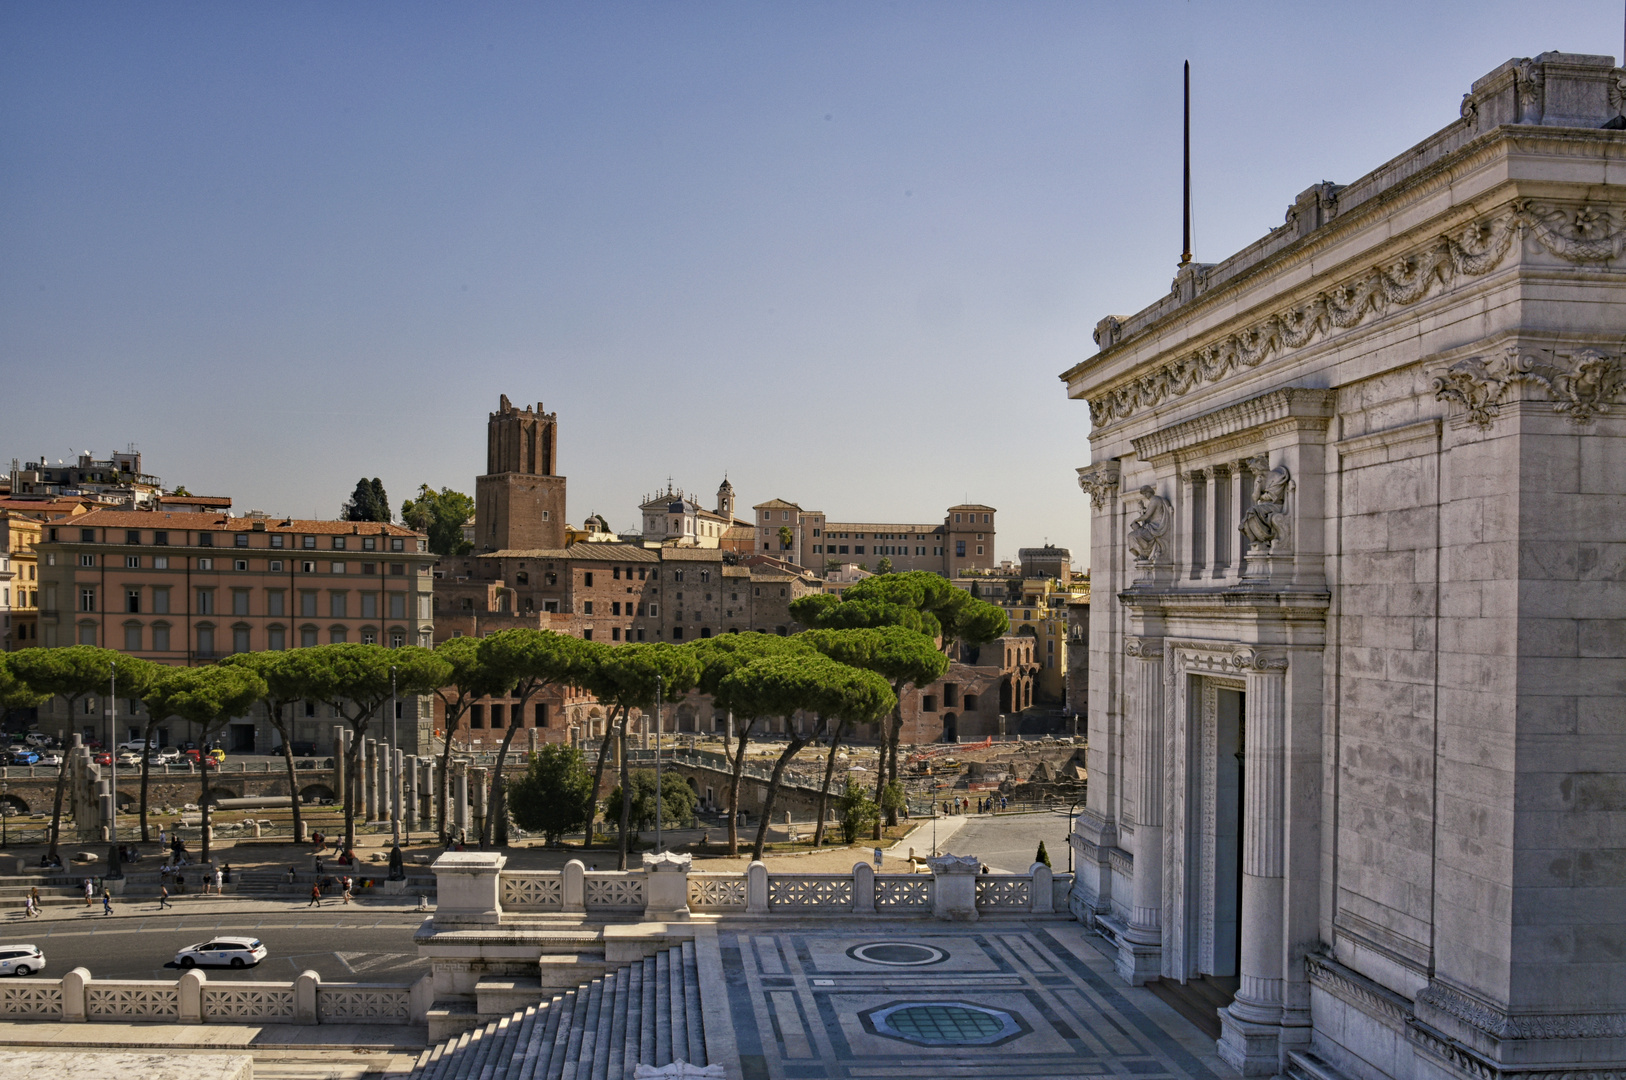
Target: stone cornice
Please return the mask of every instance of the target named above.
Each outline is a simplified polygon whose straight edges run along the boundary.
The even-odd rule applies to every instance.
[[[1434,1009],[1500,1040],[1626,1039],[1626,1013],[1600,1013],[1521,1015],[1509,1014],[1492,1003],[1436,980],[1417,994],[1417,1006]]]
[[[1329,425],[1334,411],[1335,392],[1327,389],[1288,387],[1269,392],[1162,429],[1131,441],[1138,457],[1146,462],[1163,455],[1207,444],[1243,433],[1258,434],[1257,429],[1273,427],[1287,421],[1297,421],[1299,426],[1323,430]]]
[[[1396,1026],[1403,1025],[1413,1018],[1412,1002],[1331,958],[1320,954],[1308,954],[1305,958],[1307,974],[1311,984],[1370,1014],[1385,1020]]]
[[[1337,191],[1335,215],[1324,225],[1296,240],[1287,239],[1294,223],[1280,226],[1255,243],[1216,264],[1199,267],[1203,288],[1183,302],[1177,290],[1133,315],[1108,316],[1109,334],[1096,330],[1100,352],[1070,368],[1059,376],[1070,387],[1119,351],[1156,330],[1167,330],[1177,321],[1187,321],[1221,304],[1237,305],[1242,292],[1257,285],[1262,274],[1290,274],[1301,267],[1318,265],[1332,249],[1348,242],[1351,235],[1402,209],[1462,186],[1469,177],[1513,156],[1574,157],[1626,160],[1626,138],[1605,129],[1502,125],[1459,142],[1442,155],[1420,164],[1419,153],[1461,138],[1471,128],[1463,119]],[[1479,193],[1472,204],[1456,208],[1457,227],[1442,221],[1440,228],[1458,227],[1496,199],[1507,199],[1509,182]]]

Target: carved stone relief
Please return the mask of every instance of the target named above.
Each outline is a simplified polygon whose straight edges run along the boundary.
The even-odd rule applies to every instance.
[[[1566,353],[1548,349],[1528,351],[1510,344],[1500,356],[1464,358],[1453,363],[1433,379],[1436,399],[1460,403],[1468,423],[1485,430],[1491,426],[1510,391],[1519,384],[1531,385],[1543,392],[1556,410],[1578,424],[1590,424],[1598,415],[1609,412],[1626,388],[1626,374],[1621,359],[1591,348]]]
[[[1524,199],[1496,214],[1465,225],[1387,263],[1325,291],[1309,301],[1278,312],[1253,325],[1089,400],[1093,425],[1100,427],[1243,369],[1252,368],[1281,351],[1301,348],[1335,331],[1355,327],[1369,317],[1385,315],[1391,307],[1414,304],[1461,277],[1486,275],[1500,265],[1515,240],[1529,233],[1549,252],[1569,262],[1607,262],[1626,254],[1626,215],[1615,209],[1592,206],[1565,209]]]

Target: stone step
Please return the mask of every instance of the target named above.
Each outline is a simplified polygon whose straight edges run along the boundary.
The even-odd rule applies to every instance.
[[[1306,1051],[1289,1051],[1287,1068],[1284,1073],[1293,1080],[1351,1080],[1346,1074],[1312,1052]]]
[[[692,940],[635,961],[563,993],[540,1000],[547,991],[540,979],[490,978],[477,983],[477,998],[491,1005],[509,995],[530,994],[538,999],[502,1017],[482,1018],[470,1002],[438,1002],[430,1010],[431,1039],[437,1044],[418,1057],[411,1074],[413,1080],[617,1080],[632,1073],[638,1064],[666,1065],[678,1060],[701,1066],[706,1064],[697,962]],[[468,1023],[466,1031],[443,1030],[458,1023]]]

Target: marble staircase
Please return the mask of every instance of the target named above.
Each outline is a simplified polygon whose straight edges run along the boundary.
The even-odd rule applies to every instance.
[[[450,1038],[423,1052],[410,1076],[414,1080],[618,1080],[632,1076],[640,1064],[658,1068],[682,1061],[697,1067],[707,1065],[695,946],[688,941],[599,976],[587,983]],[[520,989],[493,985],[481,995],[482,1006]]]

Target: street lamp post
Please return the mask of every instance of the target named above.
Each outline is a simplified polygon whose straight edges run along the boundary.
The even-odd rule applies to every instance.
[[[401,776],[395,769],[394,756],[399,747],[398,737],[397,670],[396,665],[391,665],[391,741],[390,748],[387,752],[388,759],[385,763],[385,770],[391,777],[390,793],[391,797],[389,809],[392,829],[392,840],[395,845],[399,845],[401,824],[397,810],[401,800],[396,796],[401,782]]]
[[[110,824],[109,837],[110,847],[109,856],[110,872],[108,877],[122,877],[117,840],[117,794],[116,717],[116,663],[109,662],[109,698],[107,714],[108,720],[108,748],[110,775]]]
[[[656,786],[656,849],[657,853],[663,850],[662,778],[661,757],[661,726],[660,707],[663,690],[663,678],[657,673],[657,691],[654,702]]]

